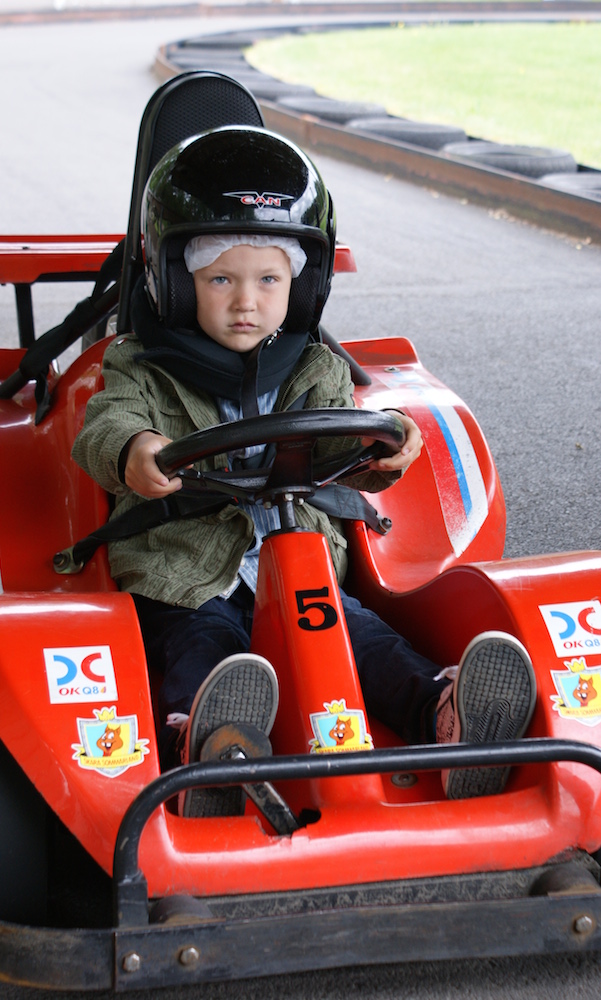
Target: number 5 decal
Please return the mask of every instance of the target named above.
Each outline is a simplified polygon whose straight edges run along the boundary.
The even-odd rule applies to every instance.
[[[332,605],[324,601],[315,599],[329,596],[329,590],[327,586],[320,589],[297,591],[295,596],[298,610],[302,615],[313,609],[317,611],[322,618],[314,624],[308,616],[300,617],[298,621],[299,627],[304,630],[325,630],[333,627],[338,621],[337,612]]]

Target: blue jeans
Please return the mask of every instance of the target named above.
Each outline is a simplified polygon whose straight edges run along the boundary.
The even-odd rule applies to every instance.
[[[229,599],[214,598],[195,610],[173,606],[133,594],[139,618],[150,668],[164,677],[159,697],[160,724],[159,748],[164,747],[172,732],[165,726],[167,715],[172,712],[189,713],[197,689],[215,666],[228,655],[249,651],[254,603],[254,594],[242,582]],[[368,713],[383,722],[409,744],[432,742],[435,738],[433,722],[436,703],[447,681],[433,680],[441,668],[414,651],[407,641],[357,600],[341,591],[342,602]]]

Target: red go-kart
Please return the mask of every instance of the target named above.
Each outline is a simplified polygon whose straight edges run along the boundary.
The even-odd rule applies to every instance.
[[[117,328],[126,329],[128,295],[139,264],[139,196],[150,167],[181,137],[226,122],[261,124],[260,111],[247,91],[216,73],[189,73],[170,81],[153,98],[142,123],[130,222],[123,245],[112,251],[119,237],[5,238],[0,244],[0,279],[17,287],[22,347],[0,352],[0,422],[5,485],[0,512],[0,980],[58,989],[133,989],[358,964],[598,949],[601,945],[601,594],[601,552],[502,560],[506,511],[494,463],[476,420],[458,397],[423,368],[411,343],[403,338],[362,340],[331,347],[346,352],[355,372],[357,411],[331,415],[331,426],[309,414],[251,420],[239,430],[246,442],[272,440],[279,446],[271,476],[255,489],[281,509],[283,530],[266,539],[261,552],[252,648],[275,664],[282,696],[272,736],[273,756],[237,756],[160,773],[153,699],[156,679],[149,674],[133,601],[112,582],[100,531],[84,560],[77,546],[108,519],[109,499],[73,462],[69,455],[90,395],[100,388],[105,317],[117,309]],[[312,468],[311,444],[321,433],[358,433],[385,441],[390,433],[386,407],[399,407],[416,419],[426,447],[406,479],[377,496],[378,516],[386,532],[357,519],[347,527],[351,570],[345,586],[440,665],[456,663],[468,641],[485,630],[513,633],[530,651],[539,697],[526,739],[509,743],[401,747],[393,734],[366,713],[327,544],[321,535],[294,529],[294,505],[345,470]],[[59,327],[35,340],[28,321],[28,293],[37,280],[99,276],[96,290]],[[243,784],[248,802],[243,816],[194,819],[179,817],[171,802],[185,786]],[[512,764],[509,782],[500,795],[448,802],[442,793],[441,768]],[[212,430],[170,446],[163,458],[170,469],[225,447],[220,432]],[[83,334],[85,349],[61,375],[50,361]],[[352,269],[351,252],[339,246],[336,269]],[[338,720],[348,724],[343,742],[332,735]],[[187,114],[173,115],[172,101]]]

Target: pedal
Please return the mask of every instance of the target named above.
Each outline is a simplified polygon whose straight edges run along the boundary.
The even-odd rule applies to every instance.
[[[254,725],[244,723],[224,724],[207,737],[201,751],[201,760],[230,760],[268,757],[272,755],[272,748],[268,736]],[[289,835],[299,829],[301,825],[292,810],[270,782],[266,782],[242,783],[243,790],[278,834]]]

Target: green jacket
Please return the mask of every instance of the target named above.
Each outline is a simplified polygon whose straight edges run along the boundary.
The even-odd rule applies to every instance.
[[[209,394],[182,384],[158,366],[134,360],[142,345],[133,334],[118,338],[108,346],[104,358],[104,390],[94,395],[88,403],[84,426],[73,445],[72,457],[101,486],[116,497],[114,515],[125,511],[144,500],[125,485],[119,474],[119,455],[131,437],[141,431],[153,429],[173,440],[221,422],[216,402]],[[254,539],[253,520],[234,504],[228,504],[217,514],[172,521],[125,540],[109,543],[110,570],[120,589],[179,606],[195,608],[223,592],[235,581],[241,560]],[[290,376],[281,386],[273,411],[284,411],[307,392],[304,408],[353,407],[352,386],[348,364],[321,344],[308,345]],[[298,525],[325,534],[339,579],[343,579],[346,568],[346,542],[340,522],[307,503],[297,508]],[[350,483],[364,490],[377,493],[399,477],[368,472]],[[226,468],[226,454],[198,462],[199,469]],[[320,456],[340,450],[340,440],[325,439],[318,444]]]

